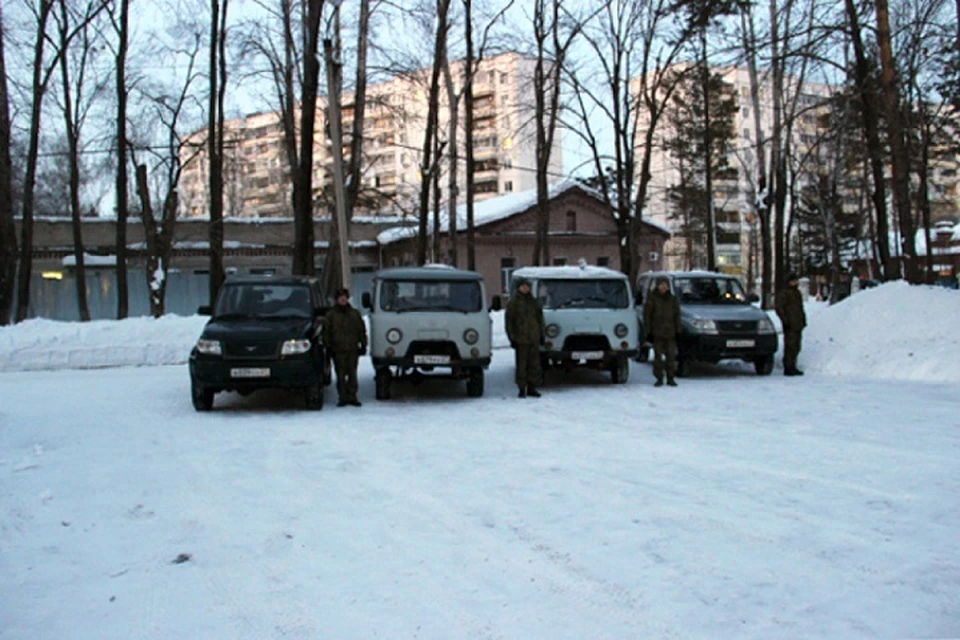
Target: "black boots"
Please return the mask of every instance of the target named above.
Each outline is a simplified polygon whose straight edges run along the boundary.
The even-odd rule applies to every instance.
[[[800,370],[794,366],[795,367],[787,367],[784,371],[784,375],[789,376],[801,376],[805,374]]]
[[[530,397],[537,398],[542,397],[540,393],[535,387],[529,386],[525,388],[520,388],[518,395],[518,398],[523,398]]]

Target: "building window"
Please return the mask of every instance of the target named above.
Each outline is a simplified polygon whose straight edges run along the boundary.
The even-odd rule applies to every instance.
[[[597,266],[604,267],[610,267],[610,256],[601,256],[597,258]]]
[[[573,232],[577,231],[577,216],[576,211],[569,210],[566,212],[565,229],[568,232]]]
[[[566,266],[568,263],[568,259],[565,257],[553,257],[552,262],[553,266]]]
[[[508,81],[508,77],[509,79],[508,73],[505,73],[505,72],[500,74],[500,84],[506,84]]]
[[[512,273],[517,267],[517,259],[514,257],[505,257],[501,259],[501,291],[505,294],[509,293],[509,287],[510,277]]]
[[[512,181],[505,181],[504,186],[504,192],[512,192],[513,190],[513,186]]]
[[[742,137],[747,140],[751,140],[751,130],[748,128],[744,128],[742,132]]]
[[[506,157],[503,161],[503,168],[506,169],[511,169],[512,167],[512,159]]]

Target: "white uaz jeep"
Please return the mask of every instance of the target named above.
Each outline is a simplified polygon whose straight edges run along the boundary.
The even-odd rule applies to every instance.
[[[363,306],[369,309],[370,351],[375,371],[376,399],[385,400],[391,397],[391,384],[394,378],[411,378],[415,380],[429,374],[465,380],[469,397],[481,397],[484,390],[484,371],[491,362],[492,322],[487,307],[483,279],[478,273],[439,265],[435,266],[394,268],[379,271],[375,276],[372,293],[363,294]]]
[[[586,367],[609,371],[613,382],[621,385],[629,379],[629,362],[638,350],[638,329],[629,279],[624,273],[603,267],[582,265],[553,267],[526,267],[515,270],[511,276],[511,292],[515,291],[518,280],[527,280],[530,284],[532,293],[539,301],[543,309],[545,333],[541,354],[544,376],[549,368],[571,369],[575,367]]]

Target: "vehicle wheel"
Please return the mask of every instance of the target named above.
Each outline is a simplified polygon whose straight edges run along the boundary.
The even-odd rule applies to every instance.
[[[774,368],[774,356],[771,355],[757,358],[754,363],[757,375],[770,375]]]
[[[611,373],[611,379],[613,384],[623,384],[627,382],[629,378],[630,364],[629,366],[630,361],[628,357],[618,357],[614,363],[612,363],[610,371]]]
[[[213,408],[214,395],[213,391],[204,387],[196,382],[191,382],[191,396],[193,405],[196,411],[209,411]]]
[[[467,393],[469,397],[482,397],[484,390],[484,372],[482,368],[477,367],[470,370],[466,385],[467,389]]]
[[[316,383],[316,384],[309,386],[305,389],[305,401],[307,409],[318,410],[322,410],[324,403],[324,387],[321,380]]]
[[[676,375],[679,377],[688,377],[690,373],[690,360],[682,357],[677,359],[677,364]]]
[[[638,350],[638,353],[636,357],[636,362],[640,363],[644,363],[649,361],[649,357],[650,351],[648,346],[641,344]]]
[[[324,357],[323,378],[322,382],[324,386],[328,386],[332,383],[333,377],[333,370],[332,359],[328,357]]]
[[[391,396],[391,388],[392,374],[389,367],[382,367],[375,370],[375,396],[377,400],[389,400]]]

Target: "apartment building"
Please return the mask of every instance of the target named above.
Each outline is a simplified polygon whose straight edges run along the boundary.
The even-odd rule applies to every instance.
[[[362,190],[355,216],[406,216],[416,213],[420,194],[422,145],[425,137],[430,69],[423,69],[368,86],[364,120],[364,143],[362,169]],[[532,82],[535,59],[510,51],[481,61],[474,83],[474,119],[472,135],[474,140],[476,201],[535,187],[535,136]],[[225,122],[225,216],[241,218],[291,217],[291,182],[283,145],[283,133],[278,113],[268,111]],[[206,217],[208,205],[207,164],[203,142],[205,130],[191,134],[181,153],[183,165],[181,215],[185,217]],[[330,200],[333,158],[326,133],[326,98],[319,98],[314,151],[314,190],[320,216]],[[466,173],[463,157],[466,134],[461,105],[458,117],[457,145],[459,158],[457,165],[459,192],[463,195]],[[354,116],[354,95],[346,94],[341,101],[346,153]],[[450,111],[445,89],[441,87],[440,139],[449,140]],[[563,171],[562,140],[559,131],[551,155],[550,173],[559,177]],[[449,146],[440,164],[442,201],[447,201]],[[460,60],[450,65],[456,93],[461,91],[464,63]]]
[[[757,115],[763,135],[769,135],[773,128],[772,90],[768,79],[760,78],[760,114],[754,113],[748,69],[736,67],[714,68],[721,75],[728,91],[736,96],[738,109],[734,119],[734,136],[727,159],[729,168],[714,177],[712,197],[717,221],[717,265],[720,270],[741,275],[748,272],[747,263],[752,259],[758,264],[759,243],[755,205],[757,198],[755,183],[759,168],[756,155]],[[676,133],[661,119],[652,156],[649,206],[645,216],[675,232],[664,248],[666,268],[683,269],[706,266],[706,246],[690,246],[678,229],[678,221],[673,218],[668,196],[670,187],[678,182],[680,175],[675,161],[666,150],[664,143]],[[830,107],[826,99],[832,95],[834,89],[824,84],[807,82],[789,92],[798,96],[797,113],[793,128],[791,146],[799,156],[813,151],[824,132]],[[957,173],[960,157],[946,148],[932,160],[934,168],[929,191],[933,220],[955,220],[960,210]],[[863,175],[860,171],[848,174],[843,207],[848,210],[870,207],[863,188]],[[808,178],[816,176],[815,162],[808,162]],[[640,133],[646,129],[641,116]],[[796,80],[787,78],[788,85]]]

